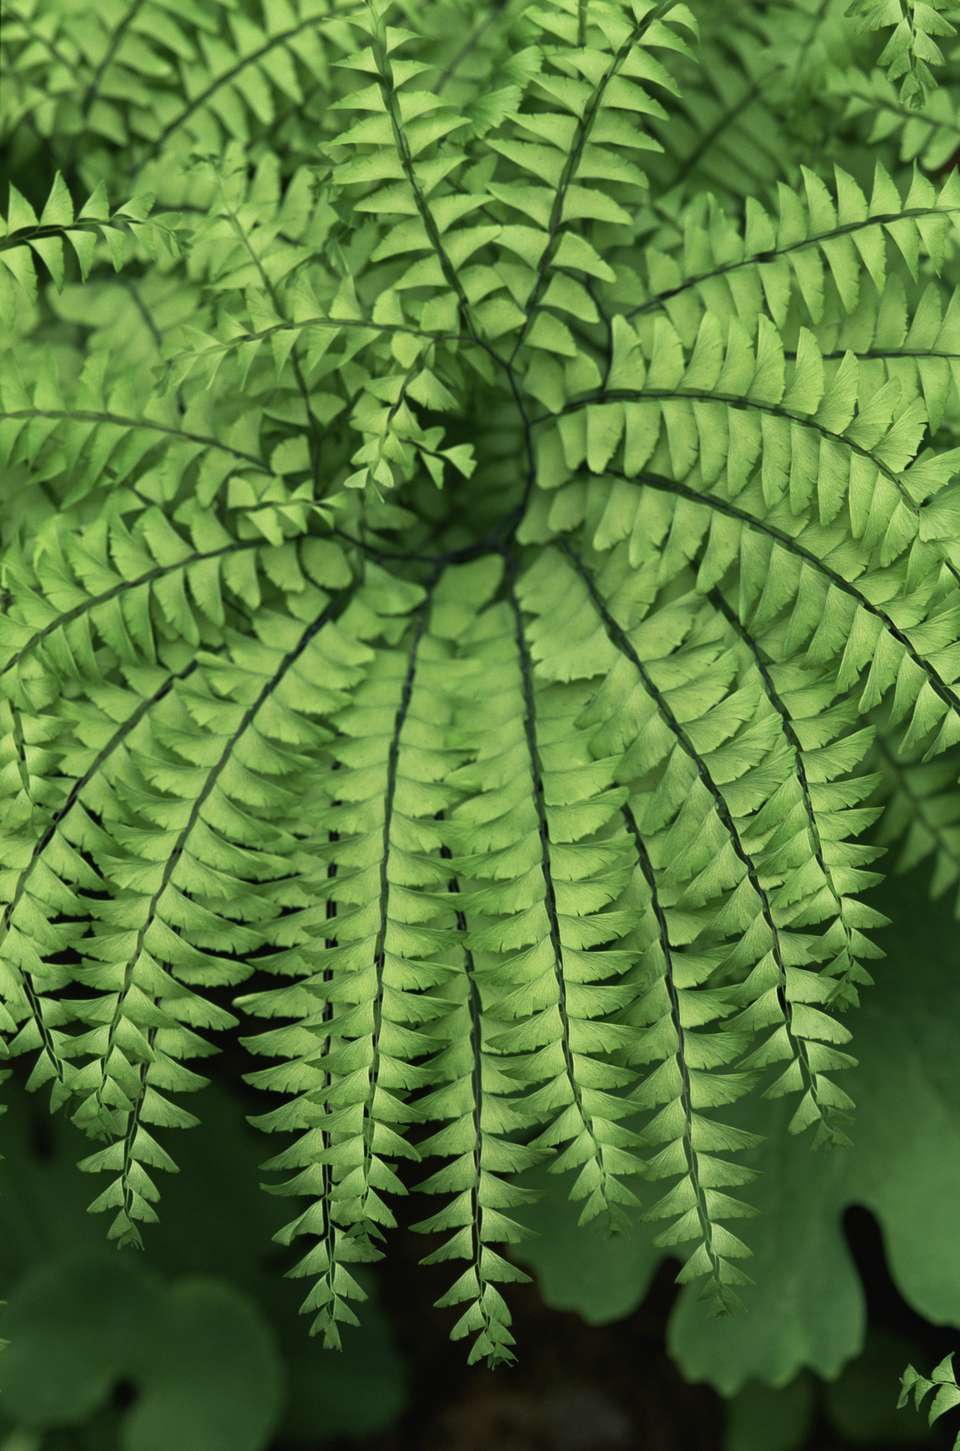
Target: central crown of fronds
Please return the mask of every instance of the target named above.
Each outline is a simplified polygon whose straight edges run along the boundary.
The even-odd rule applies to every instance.
[[[355,1265],[379,1258],[404,1193],[431,1195],[432,1261],[459,1261],[447,1296],[475,1358],[511,1358],[507,1283],[534,1164],[565,1174],[585,1220],[644,1205],[720,1307],[744,1281],[745,1242],[727,1226],[751,1211],[736,1102],[751,1091],[793,1097],[792,1129],[842,1144],[852,1104],[842,1085],[854,1006],[883,920],[864,898],[880,848],[860,838],[888,799],[887,834],[911,826],[910,856],[935,855],[940,887],[960,877],[957,747],[960,742],[960,308],[955,293],[960,177],[900,174],[899,155],[948,154],[952,107],[924,94],[953,30],[941,7],[918,6],[858,8],[880,41],[833,5],[724,15],[662,0],[386,6],[313,0],[75,5],[16,0],[5,17],[6,116],[17,180],[39,154],[61,167],[32,203],[14,187],[0,241],[0,300],[9,335],[0,395],[0,447],[5,463],[0,1018],[8,1049],[98,1143],[82,1166],[107,1176],[98,1200],[122,1243],[153,1219],[168,1130],[195,1122],[180,1098],[204,1083],[192,1065],[235,1025],[259,1062],[249,1081],[276,1096],[257,1122],[284,1135],[271,1188],[297,1201],[281,1241],[296,1244],[314,1325],[333,1346],[362,1294]],[[849,138],[865,114],[891,142],[886,170],[852,140],[847,170],[802,114],[816,103]],[[827,55],[832,83],[813,101],[808,64]],[[889,78],[863,57],[882,44]]]

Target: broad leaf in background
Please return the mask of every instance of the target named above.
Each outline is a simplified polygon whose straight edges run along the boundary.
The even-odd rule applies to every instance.
[[[898,1410],[895,1389],[905,1361],[918,1353],[916,1348],[901,1336],[886,1332],[870,1330],[864,1353],[848,1366],[837,1381],[830,1383],[824,1388],[823,1399],[831,1424],[850,1442],[871,1451],[878,1445],[891,1446],[925,1440],[923,1419],[913,1407],[908,1414]]]
[[[5,1411],[24,1426],[43,1428],[82,1424],[107,1403],[116,1385],[128,1383],[138,1394],[120,1427],[119,1451],[167,1451],[176,1445],[198,1445],[206,1451],[265,1451],[282,1411],[282,1368],[272,1333],[250,1298],[220,1282],[196,1279],[165,1286],[136,1259],[100,1251],[55,1259],[26,1276],[12,1296],[6,1318],[11,1344],[0,1365]]]
[[[541,1172],[535,1178],[543,1197],[528,1210],[525,1221],[533,1228],[535,1237],[523,1245],[520,1256],[534,1270],[543,1301],[553,1309],[578,1312],[588,1324],[603,1325],[622,1318],[631,1313],[644,1298],[663,1253],[653,1244],[652,1233],[637,1211],[628,1211],[623,1218],[628,1227],[612,1235],[599,1225],[579,1226],[577,1207],[558,1194],[555,1180]]]
[[[808,1375],[799,1377],[787,1387],[775,1390],[755,1382],[747,1386],[730,1402],[723,1451],[799,1451],[807,1439],[814,1410],[814,1383]]]
[[[283,1216],[258,1186],[262,1144],[243,1122],[243,1106],[217,1087],[205,1092],[203,1125],[184,1143],[184,1172],[171,1183],[166,1212],[146,1256],[105,1250],[97,1221],[84,1213],[89,1187],[75,1166],[80,1136],[62,1116],[50,1121],[42,1104],[12,1084],[4,1144],[7,1170],[17,1183],[17,1194],[0,1198],[0,1272],[10,1300],[2,1315],[3,1334],[14,1343],[0,1359],[0,1428],[86,1428],[94,1434],[97,1451],[167,1451],[178,1445],[210,1451],[264,1451],[279,1433],[289,1442],[312,1446],[318,1436],[358,1436],[378,1432],[395,1421],[405,1402],[405,1370],[382,1313],[371,1304],[362,1327],[336,1359],[320,1358],[293,1315],[297,1292],[275,1274],[268,1242]],[[134,1402],[117,1416],[105,1412],[120,1384],[134,1392]],[[266,1249],[250,1254],[251,1236]]]
[[[844,1441],[870,1450],[923,1440],[923,1419],[913,1406],[905,1415],[889,1391],[896,1383],[905,1360],[917,1352],[910,1342],[886,1331],[870,1330],[863,1353],[847,1365],[837,1380],[825,1383],[805,1372],[780,1390],[752,1381],[729,1401],[723,1451],[798,1451],[809,1444],[819,1417],[844,1437]]]

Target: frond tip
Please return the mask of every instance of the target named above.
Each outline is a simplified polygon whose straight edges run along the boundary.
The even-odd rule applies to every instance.
[[[917,1409],[921,1410],[928,1397],[932,1396],[928,1410],[928,1421],[931,1426],[944,1415],[960,1407],[960,1386],[957,1382],[953,1364],[954,1355],[948,1355],[931,1373],[929,1377],[921,1375],[912,1365],[907,1367],[902,1376],[898,1409],[904,1408],[912,1400]],[[954,1451],[960,1446],[960,1431],[954,1444]]]
[[[930,66],[943,64],[944,58],[937,40],[956,34],[956,28],[950,17],[950,0],[851,0],[847,13],[857,19],[864,29],[871,31],[892,30],[879,57],[879,65],[885,69],[892,80],[900,80],[900,99],[910,108],[919,109],[935,83]]]

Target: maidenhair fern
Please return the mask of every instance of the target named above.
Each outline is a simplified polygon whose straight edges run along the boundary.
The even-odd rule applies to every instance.
[[[873,30],[893,30],[879,58],[879,65],[886,69],[891,79],[901,79],[900,96],[906,105],[915,108],[922,106],[926,93],[934,83],[930,66],[943,63],[943,54],[936,39],[956,34],[956,28],[949,17],[952,7],[947,0],[852,0],[848,12],[858,17],[866,28]]]
[[[885,841],[932,865],[937,891],[960,882],[960,191],[954,25],[944,2],[726,7],[712,0],[542,0],[538,5],[318,0],[115,1],[11,0],[3,33],[10,195],[0,237],[2,517],[0,1023],[7,1051],[87,1134],[111,1238],[138,1244],[203,1081],[197,1067],[234,1031],[251,1055],[261,1128],[278,1136],[268,1188],[292,1200],[284,1230],[314,1330],[336,1347],[413,1193],[430,1263],[449,1261],[455,1334],[490,1364],[512,1359],[508,1293],[535,1165],[565,1175],[584,1222],[643,1205],[718,1310],[747,1282],[751,1188],[737,1101],[760,1092],[792,1100],[792,1130],[843,1146],[854,1107],[843,1080],[884,918],[871,900]]]
[[[902,1375],[899,1405],[901,1409],[910,1403],[911,1399],[918,1410],[924,1408],[924,1403],[931,1397],[927,1411],[929,1423],[933,1424],[943,1416],[960,1408],[960,1387],[957,1383],[953,1367],[953,1355],[948,1355],[927,1377],[917,1372],[913,1366],[908,1366]],[[960,1446],[960,1432],[954,1444],[954,1451]]]

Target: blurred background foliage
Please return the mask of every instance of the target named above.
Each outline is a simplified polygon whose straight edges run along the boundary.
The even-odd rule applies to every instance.
[[[89,1187],[75,1167],[85,1141],[13,1079],[3,1129],[3,1182],[17,1189],[0,1200],[0,1277],[8,1295],[1,1326],[10,1346],[0,1356],[0,1451],[406,1451],[616,1451],[822,1451],[949,1446],[952,1428],[928,1432],[918,1412],[895,1410],[898,1378],[907,1361],[929,1365],[956,1346],[960,1320],[960,1077],[956,1030],[960,1020],[960,941],[948,908],[929,905],[923,876],[886,885],[879,903],[898,923],[885,934],[887,954],[858,1021],[857,1120],[854,1148],[818,1155],[777,1129],[778,1103],[745,1105],[743,1123],[772,1135],[757,1154],[760,1214],[751,1227],[754,1280],[744,1314],[711,1321],[691,1291],[677,1291],[674,1262],[663,1259],[642,1219],[614,1238],[598,1228],[575,1232],[575,1211],[551,1179],[526,1256],[535,1281],[516,1298],[520,1366],[499,1374],[465,1367],[440,1312],[426,1313],[422,1239],[399,1231],[395,1255],[377,1270],[377,1292],[340,1356],[324,1353],[296,1317],[297,1285],[282,1279],[270,1243],[283,1209],[258,1188],[262,1145],[244,1121],[257,1105],[236,1071],[233,1089],[207,1088],[203,1125],[182,1139],[181,1168],[144,1255],[105,1249],[99,1222],[83,1214]]]

